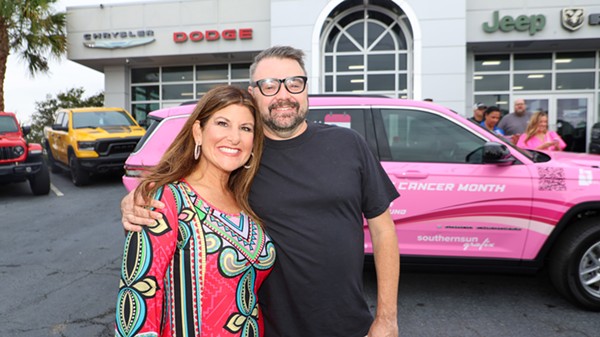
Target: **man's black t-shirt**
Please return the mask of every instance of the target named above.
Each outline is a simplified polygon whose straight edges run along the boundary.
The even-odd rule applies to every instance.
[[[266,140],[260,169],[253,183],[250,199],[251,205],[262,220],[277,249],[277,259],[273,271],[263,284],[259,294],[259,300],[265,319],[266,337],[299,336],[326,336],[361,337],[367,334],[372,318],[363,295],[364,232],[362,216],[373,218],[385,211],[398,194],[382,167],[369,150],[363,138],[352,130],[334,126],[309,123],[308,129],[298,137],[285,141]]]

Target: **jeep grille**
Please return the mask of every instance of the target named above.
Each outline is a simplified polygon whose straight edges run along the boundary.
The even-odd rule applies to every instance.
[[[113,140],[105,141],[98,141],[96,149],[99,155],[104,156],[121,153],[131,153],[135,147],[140,138],[130,138],[126,139],[117,141]]]
[[[15,155],[14,151],[14,147],[0,147],[0,160],[6,160],[18,158],[19,157]]]

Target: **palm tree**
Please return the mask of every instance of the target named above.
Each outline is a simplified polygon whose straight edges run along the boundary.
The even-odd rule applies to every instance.
[[[17,53],[18,57],[26,63],[31,74],[44,73],[48,71],[48,56],[60,57],[65,54],[67,49],[66,30],[66,13],[62,12],[56,14],[52,6],[58,0],[0,0],[0,111],[4,111],[4,83],[8,56],[10,52]]]

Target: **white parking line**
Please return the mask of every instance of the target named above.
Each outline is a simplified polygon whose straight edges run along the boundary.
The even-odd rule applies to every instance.
[[[64,196],[64,195],[56,186],[51,183],[50,186],[51,190],[59,197]]]

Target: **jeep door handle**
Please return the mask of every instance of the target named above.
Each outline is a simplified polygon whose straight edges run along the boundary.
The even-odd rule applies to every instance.
[[[393,173],[394,176],[401,179],[424,179],[428,177],[428,173],[417,171],[410,170],[410,171],[399,172],[397,173]]]

